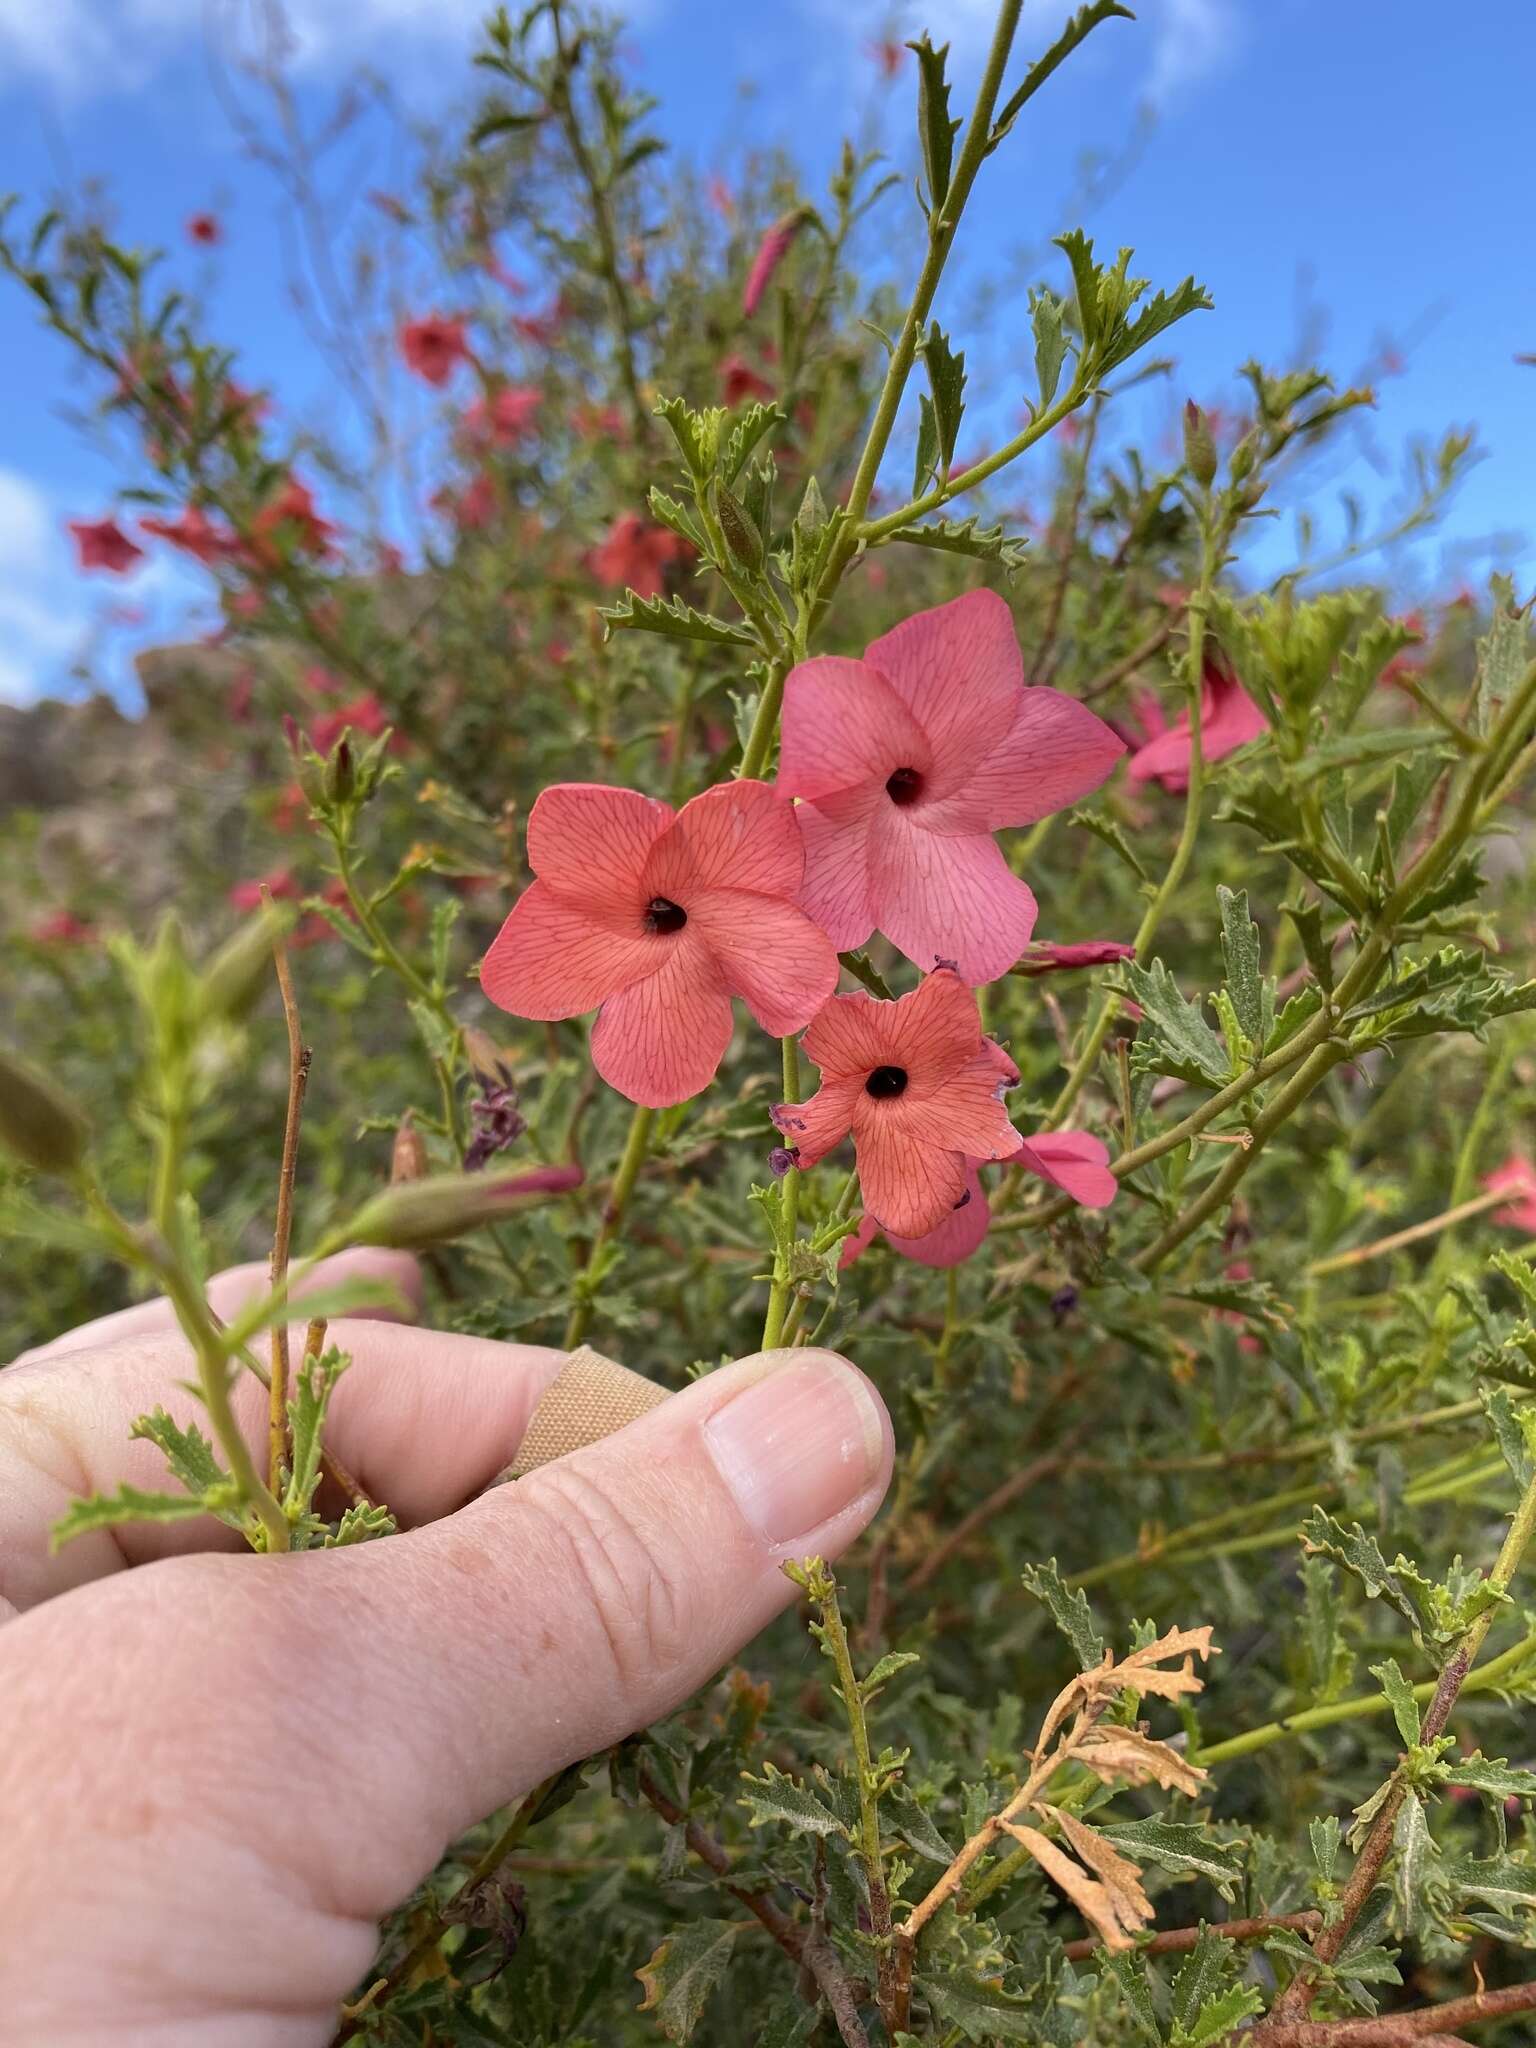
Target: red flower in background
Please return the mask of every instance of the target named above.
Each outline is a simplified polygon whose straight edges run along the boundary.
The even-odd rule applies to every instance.
[[[66,909],[59,909],[40,918],[30,927],[29,936],[36,944],[55,945],[81,945],[94,943],[97,937],[96,928]]]
[[[1508,1192],[1517,1199],[1493,1212],[1493,1222],[1520,1230],[1524,1235],[1536,1236],[1536,1167],[1527,1154],[1513,1150],[1501,1167],[1483,1177],[1482,1186],[1490,1193]]]
[[[807,209],[795,208],[783,215],[768,228],[761,239],[747,278],[743,295],[743,311],[748,318],[755,312],[780,265],[792,247],[808,218]]]
[[[397,333],[402,356],[411,370],[435,388],[443,386],[460,363],[466,360],[469,353],[463,319],[431,315],[403,323]]]
[[[778,1105],[772,1116],[802,1167],[811,1167],[851,1133],[865,1208],[880,1228],[907,1238],[922,1237],[942,1224],[963,1199],[968,1163],[1011,1157],[1021,1143],[1002,1104],[1003,1092],[1018,1082],[1017,1068],[997,1044],[983,1035],[975,993],[950,969],[944,967],[925,977],[915,991],[894,1001],[878,1001],[862,991],[832,997],[814,1018],[802,1041],[807,1055],[822,1071],[821,1087],[807,1103]]]
[[[806,906],[841,951],[863,945],[877,928],[922,968],[948,960],[972,986],[994,980],[1017,961],[1032,935],[1037,906],[1032,892],[1012,871],[992,836],[1000,828],[1031,823],[1077,801],[1104,781],[1125,743],[1079,701],[1047,688],[1026,688],[1011,613],[995,592],[978,591],[908,619],[867,648],[863,660],[820,656],[796,666],[786,681],[778,787],[798,798],[807,842]]]
[[[148,515],[140,519],[139,526],[144,533],[165,540],[210,567],[229,559],[238,552],[238,542],[233,534],[215,527],[201,507],[187,506],[173,521]]]
[[[1206,762],[1218,761],[1262,734],[1267,728],[1265,718],[1231,670],[1213,654],[1208,654],[1203,667],[1201,701],[1201,755]],[[1152,692],[1141,692],[1134,701],[1134,709],[1146,741],[1132,754],[1127,773],[1132,782],[1158,781],[1169,793],[1187,792],[1193,741],[1189,716],[1186,709],[1172,726],[1167,725],[1160,701]]]
[[[387,729],[389,719],[377,695],[370,691],[362,694],[333,710],[324,712],[312,721],[309,728],[310,741],[316,752],[324,755],[329,753],[346,729],[364,736],[375,737]]]
[[[275,900],[295,900],[301,893],[291,870],[285,867],[270,872],[266,876],[237,882],[228,891],[227,899],[232,907],[246,912],[261,907],[263,888]]]
[[[252,520],[252,532],[258,544],[254,550],[258,563],[270,565],[272,550],[265,544],[275,537],[295,552],[308,553],[322,559],[333,553],[331,541],[337,530],[334,524],[320,517],[315,510],[312,492],[298,478],[290,477]]]
[[[1135,946],[1118,942],[1094,941],[1071,944],[1052,944],[1034,941],[1015,965],[1014,972],[1028,978],[1108,964],[1135,956]]]
[[[528,859],[536,878],[515,905],[482,963],[482,987],[491,1000],[514,1015],[551,1021],[599,1011],[590,1039],[593,1062],[605,1081],[634,1102],[659,1107],[686,1101],[710,1083],[732,1037],[732,997],[743,999],[763,1029],[780,1038],[801,1029],[836,987],[839,965],[828,940],[796,905],[805,858],[794,812],[764,783],[734,780],[710,789],[675,813],[665,804],[628,790],[594,785],[558,785],[541,793],[528,819]]]
[[[511,446],[533,430],[541,402],[541,393],[534,387],[510,386],[499,390],[489,401],[482,399],[475,402],[464,416],[467,436],[478,445]]]
[[[739,353],[733,353],[721,363],[721,388],[725,404],[733,409],[749,399],[766,401],[774,397],[775,387],[769,381],[753,370]]]
[[[216,215],[207,211],[196,213],[189,217],[184,226],[189,240],[200,245],[210,246],[215,245],[223,239],[222,225]]]
[[[116,575],[125,574],[145,558],[143,550],[123,532],[115,519],[105,518],[97,521],[68,520],[67,527],[75,542],[78,566],[85,571],[101,570]]]
[[[632,589],[639,597],[654,597],[664,593],[667,567],[684,556],[685,542],[665,528],[649,524],[632,512],[616,519],[602,544],[591,553],[590,564],[593,575],[606,586]]]

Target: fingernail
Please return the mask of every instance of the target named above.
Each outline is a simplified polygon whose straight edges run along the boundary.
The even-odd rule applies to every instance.
[[[876,1477],[883,1459],[884,1429],[882,1411],[860,1374],[840,1360],[824,1353],[768,1371],[716,1412],[705,1426],[704,1437],[715,1463],[748,1523],[772,1546],[785,1545],[819,1528],[865,1491]]]

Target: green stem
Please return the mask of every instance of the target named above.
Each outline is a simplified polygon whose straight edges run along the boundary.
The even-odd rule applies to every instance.
[[[602,1257],[622,1224],[635,1185],[647,1155],[655,1117],[653,1108],[636,1106],[624,1152],[608,1198],[584,1273],[578,1277],[578,1296],[570,1315],[564,1337],[565,1349],[574,1349],[582,1342],[592,1319],[595,1287],[602,1281]]]
[[[893,1957],[891,1905],[885,1883],[880,1834],[879,1799],[880,1778],[873,1765],[863,1696],[854,1669],[846,1629],[841,1615],[835,1583],[822,1565],[823,1583],[813,1580],[821,1621],[823,1641],[836,1671],[838,1690],[847,1716],[855,1760],[859,1809],[858,1852],[868,1887],[871,1928],[876,1948],[879,2002],[883,2014],[889,2011]]]
[[[793,1280],[793,1253],[798,1224],[800,1173],[792,1166],[784,1175],[779,1190],[779,1221],[774,1260],[774,1271],[760,1349],[766,1351],[782,1345]],[[790,1103],[799,1101],[800,1085],[797,1041],[791,1035],[781,1040],[783,1100]]]

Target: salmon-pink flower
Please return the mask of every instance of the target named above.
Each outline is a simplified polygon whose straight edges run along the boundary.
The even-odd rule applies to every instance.
[[[1135,957],[1135,946],[1126,943],[1103,941],[1057,944],[1033,941],[1013,971],[1023,977],[1034,978],[1047,974],[1093,967]]]
[[[1104,781],[1125,743],[1083,704],[1055,690],[1027,687],[1009,608],[995,592],[977,591],[908,619],[866,649],[863,661],[825,655],[802,663],[788,676],[784,697],[779,788],[798,798],[807,841],[806,906],[841,951],[862,945],[878,928],[921,968],[950,961],[972,986],[991,981],[1018,961],[1033,932],[1037,906],[1030,888],[1013,874],[992,835],[1000,827],[1030,824],[1079,799]]]
[[[144,551],[125,534],[113,518],[105,518],[94,521],[69,520],[66,525],[75,542],[79,568],[87,571],[99,569],[115,575],[125,574],[144,558]]]
[[[438,315],[430,315],[401,324],[397,334],[401,353],[411,371],[436,388],[443,386],[460,363],[468,358],[464,320]]]
[[[807,208],[797,207],[780,216],[764,233],[753,260],[743,293],[743,311],[748,318],[754,313],[780,265],[791,248],[809,217]]]
[[[734,409],[748,399],[767,401],[774,396],[775,387],[749,365],[739,353],[734,353],[723,361],[720,368],[722,395],[726,405]]]
[[[139,520],[141,531],[172,544],[208,567],[229,559],[239,548],[233,534],[215,527],[201,507],[190,505],[173,520],[146,516]]]
[[[253,552],[258,566],[269,567],[276,556],[269,542],[273,536],[279,537],[283,545],[294,553],[308,552],[322,559],[333,553],[331,540],[337,529],[334,524],[317,514],[310,488],[295,476],[290,476],[257,513],[251,523],[251,530],[256,542]]]
[[[833,997],[816,1015],[804,1037],[804,1050],[823,1073],[819,1091],[806,1103],[778,1105],[772,1116],[805,1168],[813,1165],[851,1133],[865,1207],[883,1230],[917,1238],[937,1228],[965,1193],[967,1162],[1001,1159],[1015,1152],[1020,1141],[1002,1104],[1003,1092],[1018,1082],[1017,1068],[997,1044],[983,1035],[975,994],[953,970],[944,967],[926,976],[915,991],[894,1001],[878,1001],[862,991]]]
[[[602,544],[590,555],[591,572],[607,587],[628,588],[643,599],[664,594],[666,567],[682,556],[686,543],[667,529],[649,524],[633,513],[617,517]]]
[[[599,1010],[590,1041],[593,1061],[605,1081],[634,1102],[660,1108],[688,1100],[711,1082],[732,1036],[731,997],[740,996],[765,1030],[780,1038],[802,1029],[835,989],[839,966],[830,942],[798,905],[805,853],[794,810],[762,782],[733,781],[715,786],[674,813],[668,805],[630,790],[592,785],[558,785],[541,793],[529,817],[527,851],[536,879],[517,902],[483,961],[482,986],[491,1000],[514,1015],[550,1021]]]
[[[34,943],[50,945],[81,945],[93,943],[97,936],[96,928],[78,917],[68,909],[58,909],[37,920],[31,927],[28,935]]]
[[[984,1241],[990,1222],[990,1208],[975,1164],[967,1163],[964,1193],[957,1204],[935,1229],[919,1237],[903,1237],[884,1231],[866,1214],[857,1232],[845,1241],[838,1263],[845,1268],[880,1234],[900,1256],[937,1269],[958,1265],[971,1257]],[[1015,1165],[1063,1190],[1082,1207],[1107,1208],[1118,1192],[1118,1182],[1108,1168],[1109,1152],[1101,1140],[1084,1131],[1045,1132],[1023,1142],[1002,1164]]]
[[[1482,1178],[1482,1186],[1490,1193],[1508,1192],[1517,1199],[1494,1211],[1492,1221],[1517,1229],[1525,1235],[1536,1236],[1536,1166],[1527,1155],[1517,1150],[1512,1152],[1502,1166]]]
[[[1267,730],[1264,715],[1243,689],[1235,674],[1214,655],[1208,655],[1203,668],[1201,703],[1201,744],[1204,761],[1220,760]],[[1170,793],[1181,793],[1188,790],[1192,739],[1187,709],[1170,728],[1156,697],[1149,692],[1138,697],[1135,708],[1146,740],[1131,757],[1127,773],[1133,782],[1155,779]]]
[[[541,393],[534,387],[511,386],[502,388],[489,400],[477,400],[465,415],[465,431],[471,440],[480,445],[511,446],[532,430],[541,404]]]

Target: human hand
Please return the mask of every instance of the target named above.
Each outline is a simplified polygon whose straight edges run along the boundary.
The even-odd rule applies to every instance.
[[[404,1531],[382,1542],[288,1557],[232,1555],[239,1537],[213,1520],[96,1531],[49,1555],[48,1529],[79,1493],[165,1483],[153,1446],[127,1439],[129,1420],[158,1404],[191,1421],[190,1359],[167,1305],[155,1302],[70,1333],[0,1373],[0,2045],[59,2048],[324,2048],[342,1999],[373,1958],[377,1921],[408,1896],[458,1834],[569,1762],[599,1751],[677,1707],[795,1597],[781,1561],[839,1553],[874,1516],[891,1473],[891,1428],[877,1394],[853,1367],[813,1349],[746,1358],[691,1385],[615,1435],[507,1485],[481,1492],[507,1464],[563,1353],[364,1320],[333,1324],[332,1336],[355,1360],[336,1390],[326,1440],[368,1493],[397,1512]],[[417,1299],[412,1260],[359,1252],[329,1268],[381,1277]],[[225,1314],[261,1282],[255,1267],[216,1279],[210,1299]],[[266,1393],[247,1377],[239,1413],[253,1445],[264,1439]]]

